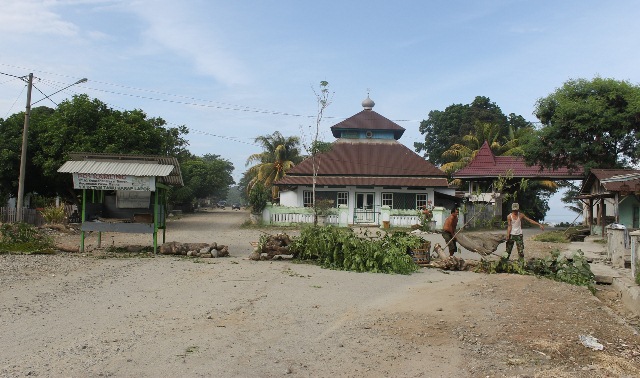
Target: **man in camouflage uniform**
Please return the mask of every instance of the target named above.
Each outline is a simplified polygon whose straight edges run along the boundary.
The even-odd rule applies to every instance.
[[[519,211],[519,203],[512,203],[512,212],[507,217],[507,222],[506,249],[505,256],[503,256],[503,260],[509,260],[513,247],[514,243],[516,244],[519,258],[519,260],[524,261],[524,247],[522,227],[522,221],[523,219],[531,223],[539,226],[543,231],[545,226],[529,218],[524,214]]]

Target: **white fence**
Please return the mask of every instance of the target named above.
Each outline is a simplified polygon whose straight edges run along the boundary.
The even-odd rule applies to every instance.
[[[268,217],[269,224],[280,225],[307,224],[312,224],[314,220],[314,214],[304,213],[270,213]],[[409,228],[414,225],[420,224],[420,218],[416,215],[392,215],[390,218],[390,227],[396,227]],[[335,225],[339,225],[339,215],[334,214],[326,216],[323,224]]]
[[[391,215],[389,221],[390,219],[390,227],[403,227],[407,228],[417,224],[420,224],[420,220],[418,216],[414,215]]]
[[[303,223],[313,224],[314,220],[314,214],[302,213],[272,213],[270,217],[270,224],[305,224]],[[324,224],[338,225],[338,215],[328,215],[325,219]]]
[[[288,213],[272,213],[271,216],[270,224],[291,223],[313,223],[313,219],[314,215],[312,214]]]

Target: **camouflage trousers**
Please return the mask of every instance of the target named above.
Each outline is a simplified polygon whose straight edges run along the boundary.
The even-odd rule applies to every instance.
[[[511,254],[513,247],[514,243],[516,244],[518,253],[519,259],[524,259],[524,248],[523,235],[510,235],[509,240],[506,241],[506,255],[505,259],[508,260]]]

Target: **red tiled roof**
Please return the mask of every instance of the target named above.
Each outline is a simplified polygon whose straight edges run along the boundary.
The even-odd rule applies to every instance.
[[[341,130],[349,129],[356,130],[386,130],[393,131],[396,140],[400,138],[406,129],[372,110],[362,110],[362,111],[338,123],[331,127],[332,133],[334,137],[339,138]]]
[[[448,187],[448,183],[446,178],[412,177],[364,177],[342,176],[316,176],[316,185],[327,186],[371,186],[404,187]],[[312,181],[312,176],[292,176],[288,175],[277,182],[277,185],[311,185]]]
[[[468,165],[454,173],[452,177],[458,179],[481,178],[488,178],[501,176],[505,176],[510,173],[516,178],[580,179],[584,177],[582,172],[561,168],[553,170],[543,169],[539,165],[527,166],[523,158],[516,156],[495,156],[492,152],[486,140],[476,155]]]
[[[397,177],[408,176],[431,177],[446,177],[444,172],[399,142],[390,140],[386,141],[359,141],[341,140],[333,144],[331,150],[323,154],[318,155],[319,168],[318,175],[323,176],[380,176]],[[313,175],[312,159],[308,158],[290,170],[286,176],[307,175]]]

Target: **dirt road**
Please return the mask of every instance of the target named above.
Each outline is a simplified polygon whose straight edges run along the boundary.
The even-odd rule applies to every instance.
[[[192,215],[170,222],[166,241],[195,242],[215,242],[228,245],[232,257],[215,259],[194,259],[171,256],[151,258],[97,258],[95,234],[87,239],[87,254],[64,253],[53,256],[0,256],[0,338],[0,376],[22,376],[59,377],[109,376],[258,377],[290,376],[301,377],[513,377],[517,376],[568,377],[635,376],[640,372],[640,345],[637,330],[585,289],[534,277],[510,275],[489,275],[424,269],[410,276],[342,272],[286,261],[253,261],[246,259],[261,230],[240,228],[248,213],[224,210]],[[104,245],[151,244],[149,235],[107,234],[101,239]],[[582,345],[579,335],[593,335],[605,348],[597,352]],[[60,235],[59,243],[78,243],[78,235]]]

